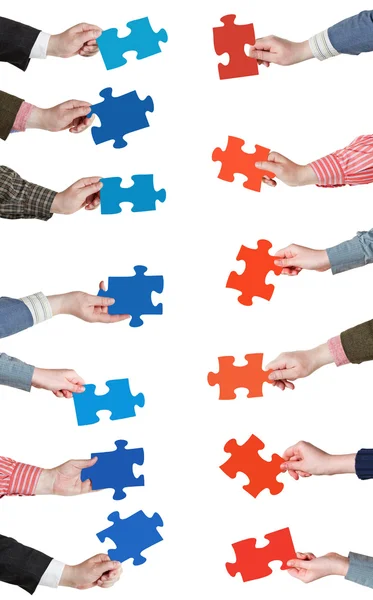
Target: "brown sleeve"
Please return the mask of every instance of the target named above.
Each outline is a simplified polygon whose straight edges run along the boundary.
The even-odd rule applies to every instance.
[[[23,100],[15,96],[5,93],[7,92],[0,91],[0,139],[6,140],[11,131],[16,118],[18,112],[23,102]]]
[[[364,323],[360,324],[341,333],[341,340],[343,348],[347,357],[351,363],[359,364],[368,361],[373,360],[373,319]]]

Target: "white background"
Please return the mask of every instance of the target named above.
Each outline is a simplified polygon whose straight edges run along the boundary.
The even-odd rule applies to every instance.
[[[1,88],[45,108],[74,97],[98,103],[100,89],[111,86],[115,96],[136,89],[141,97],[152,95],[155,106],[148,129],[127,136],[128,148],[114,151],[110,142],[95,147],[89,131],[79,136],[33,131],[14,135],[0,145],[0,160],[29,180],[60,191],[83,176],[122,176],[127,182],[132,174],[154,173],[156,185],[167,189],[167,199],[156,212],[132,214],[128,204],[120,215],[110,216],[84,212],[70,217],[56,216],[49,222],[1,221],[1,295],[18,297],[42,290],[46,295],[78,289],[96,294],[101,277],[131,274],[134,264],[147,264],[150,274],[165,275],[164,316],[146,317],[144,327],[90,325],[64,316],[2,341],[1,350],[40,367],[72,368],[104,392],[107,379],[129,377],[133,393],[144,392],[147,403],[135,419],[111,423],[106,417],[99,425],[77,428],[72,400],[59,400],[44,391],[1,390],[1,454],[45,467],[113,448],[116,438],[145,448],[145,488],[129,489],[127,499],[114,503],[110,490],[78,498],[6,498],[1,500],[0,531],[72,565],[109,548],[94,536],[109,524],[105,517],[115,509],[124,517],[142,508],[148,515],[159,512],[164,521],[163,542],[144,552],[148,562],[137,568],[126,562],[121,582],[109,591],[93,590],[86,594],[116,598],[144,599],[150,596],[264,598],[275,596],[314,598],[316,593],[366,598],[371,591],[333,577],[305,586],[278,569],[266,579],[243,584],[239,575],[233,580],[225,570],[225,561],[235,562],[231,543],[251,536],[264,543],[264,534],[290,525],[296,549],[321,554],[331,551],[373,554],[371,518],[372,482],[361,482],[353,475],[294,482],[282,474],[286,489],[277,497],[265,491],[255,500],[241,489],[245,476],[230,481],[217,467],[225,461],[224,444],[233,437],[242,443],[254,432],[266,445],[265,458],[304,438],[332,453],[353,452],[372,445],[371,365],[324,368],[286,394],[265,384],[263,398],[247,399],[243,390],[235,402],[218,402],[218,389],[207,386],[207,372],[217,369],[217,356],[263,352],[265,364],[282,351],[314,347],[347,328],[372,317],[370,267],[340,275],[305,273],[296,278],[276,278],[276,290],[270,303],[257,298],[252,308],[239,305],[236,291],[225,289],[227,275],[238,266],[234,260],[242,243],[253,248],[259,238],[269,239],[276,250],[292,242],[325,249],[371,226],[371,187],[337,189],[264,187],[260,195],[242,188],[243,175],[231,184],[217,179],[220,164],[210,160],[215,146],[225,147],[228,134],[246,139],[249,153],[260,143],[302,164],[349,144],[357,135],[370,133],[372,56],[340,57],[321,63],[315,60],[294,67],[262,69],[259,77],[219,81],[211,31],[224,14],[237,13],[239,23],[254,22],[257,37],[274,33],[298,42],[367,7],[361,0],[301,3],[295,0],[258,2],[229,1],[173,3],[165,0],[125,3],[92,1],[88,4],[65,0],[64,4],[19,0],[2,7],[2,14],[56,34],[81,20],[123,30],[128,20],[148,16],[155,30],[164,26],[170,37],[161,54],[139,62],[130,54],[127,66],[107,72],[99,55],[91,59],[33,61],[26,74],[8,65],[1,65]],[[8,598],[24,597],[21,589],[3,586]],[[69,597],[74,591],[60,588],[59,597]],[[49,597],[51,590],[38,588],[40,598]]]

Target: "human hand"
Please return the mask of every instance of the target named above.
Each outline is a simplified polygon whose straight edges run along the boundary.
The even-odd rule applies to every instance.
[[[86,322],[93,323],[114,323],[128,319],[130,315],[112,315],[108,313],[108,307],[115,303],[115,299],[111,298],[92,295],[82,292],[70,292],[70,293],[47,297],[52,309],[53,315],[64,314],[68,314],[76,317]],[[100,289],[105,291],[105,286],[102,280],[99,285]]]
[[[91,467],[98,461],[98,456],[91,459],[81,460],[71,460],[63,464],[51,469],[43,469],[40,475],[35,491],[35,495],[50,495],[71,496],[84,494],[92,491],[92,485],[90,480],[81,481],[81,473],[82,469]]]
[[[99,554],[87,560],[80,564],[73,566],[65,565],[59,585],[74,588],[81,590],[89,589],[97,586],[103,588],[108,588],[113,586],[120,578],[122,574],[122,567],[120,562],[116,561],[111,561],[109,557],[105,554]]]
[[[297,43],[271,35],[266,37],[257,39],[255,43],[250,49],[249,56],[258,60],[258,63],[268,67],[272,63],[283,66],[288,66],[313,58],[313,55],[308,41]]]
[[[269,380],[273,381],[274,385],[282,390],[288,388],[293,390],[295,387],[292,381],[309,376],[316,370],[325,365],[333,362],[333,358],[326,343],[311,350],[290,352],[280,354],[277,358],[268,364],[264,369],[273,371],[269,376]]]
[[[102,31],[99,27],[85,23],[81,23],[59,34],[50,36],[46,55],[64,58],[68,58],[79,54],[84,57],[89,57],[95,55],[98,51],[98,47],[96,39],[101,35]]]
[[[276,252],[275,256],[278,257],[275,261],[275,265],[282,267],[282,275],[287,275],[294,276],[299,274],[303,269],[321,272],[327,271],[331,267],[328,255],[326,250],[316,250],[294,244],[292,244]]]
[[[84,392],[84,381],[74,370],[60,369],[47,369],[35,368],[34,371],[31,386],[39,389],[43,389],[48,391],[52,391],[55,396],[61,398],[72,398],[72,393],[80,393]]]
[[[26,129],[35,128],[45,130],[52,132],[59,132],[68,129],[72,133],[80,133],[86,130],[93,123],[94,117],[86,118],[91,109],[91,104],[85,101],[71,100],[48,109],[43,109],[36,107],[33,108],[26,122]]]
[[[73,214],[83,208],[86,210],[94,210],[100,205],[100,190],[102,189],[103,185],[99,177],[87,177],[79,180],[62,192],[56,194],[50,209],[52,213],[68,215]]]
[[[287,566],[292,567],[287,571],[290,575],[306,583],[309,583],[330,575],[337,575],[346,576],[349,566],[349,559],[336,553],[329,553],[324,556],[317,558],[313,553],[297,553],[297,559],[288,560]]]
[[[270,152],[267,161],[260,161],[255,163],[256,168],[269,171],[275,174],[278,179],[287,185],[293,187],[309,185],[318,183],[318,179],[316,174],[310,165],[300,165],[290,160],[277,152]],[[266,175],[263,178],[263,182],[271,187],[276,187],[278,182]]]
[[[309,477],[312,475],[332,475],[350,473],[355,473],[355,468],[356,454],[344,455],[332,455],[327,453],[308,442],[301,441],[286,450],[283,455],[285,461],[281,466],[282,471],[288,471],[292,478],[298,481],[300,477]]]

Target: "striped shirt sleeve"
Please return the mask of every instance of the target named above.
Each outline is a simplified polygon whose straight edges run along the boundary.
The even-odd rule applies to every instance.
[[[37,293],[20,299],[27,307],[31,313],[33,319],[34,325],[38,324],[53,317],[52,309],[48,299],[41,291]]]
[[[335,56],[339,55],[339,53],[333,46],[330,40],[328,30],[326,30],[312,37],[309,41],[310,47],[314,57],[321,61],[331,58]]]
[[[373,135],[362,135],[357,138],[348,146],[313,162],[310,165],[318,177],[319,186],[324,187],[337,187],[347,185],[359,185],[368,184],[373,182]]]
[[[4,457],[0,457],[0,497],[16,495],[23,495],[30,496],[35,494],[36,487],[42,470],[41,468],[30,465],[17,462],[12,459]]]

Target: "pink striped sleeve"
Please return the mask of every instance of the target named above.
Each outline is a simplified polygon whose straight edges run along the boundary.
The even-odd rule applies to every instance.
[[[350,363],[350,362],[345,353],[341,340],[340,336],[335,337],[328,340],[328,347],[330,352],[337,367],[345,365]]]
[[[16,116],[15,121],[13,125],[13,131],[24,132],[26,128],[27,121],[32,110],[34,106],[26,102],[23,102]]]
[[[344,185],[361,185],[373,182],[373,135],[365,135],[357,138],[348,146],[316,161],[310,163],[318,178],[320,187],[336,187]]]
[[[34,466],[16,462],[12,459],[4,457],[0,457],[0,497],[14,495],[25,495],[29,496],[34,495],[35,491],[42,469]]]

